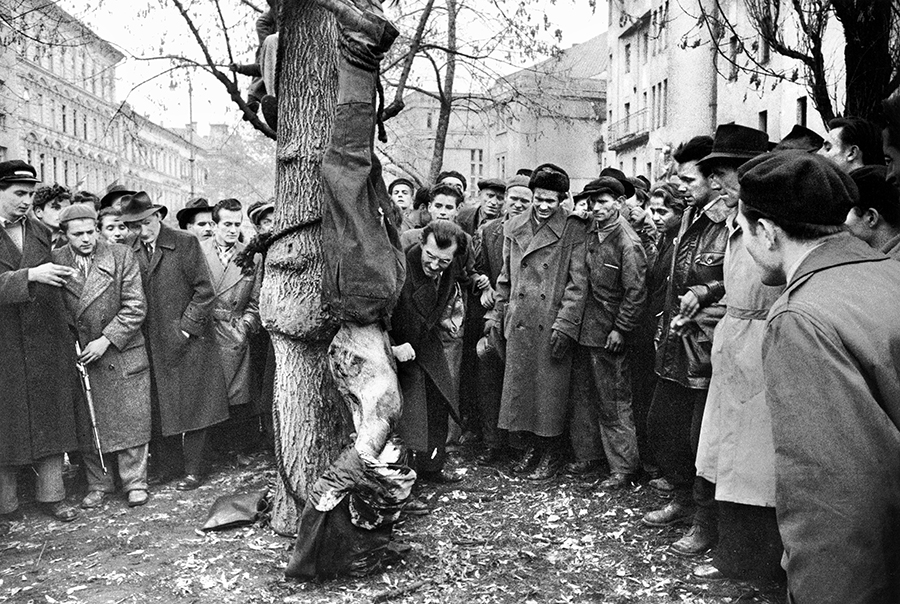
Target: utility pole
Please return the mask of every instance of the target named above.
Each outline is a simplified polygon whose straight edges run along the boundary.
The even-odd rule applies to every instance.
[[[193,95],[192,80],[189,70],[187,76],[188,82],[189,104],[189,150],[190,156],[189,160],[190,170],[190,198],[195,199],[195,164],[194,133],[193,106]]]

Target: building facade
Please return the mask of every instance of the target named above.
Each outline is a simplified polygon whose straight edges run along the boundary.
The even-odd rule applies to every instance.
[[[608,57],[609,71],[607,131],[608,162],[631,175],[643,174],[654,180],[662,177],[671,165],[671,152],[681,143],[698,134],[713,134],[717,124],[735,123],[766,131],[772,141],[778,141],[798,123],[823,134],[825,126],[814,111],[803,82],[802,66],[770,50],[752,26],[744,2],[737,0],[692,0],[684,3],[667,0],[624,0],[609,3]],[[792,82],[759,74],[767,71],[791,73],[795,71],[802,75]],[[698,18],[702,11],[715,18],[706,24]]]
[[[474,191],[478,180],[485,177],[508,178],[521,168],[533,168],[548,161],[563,167],[570,174],[573,190],[596,177],[603,166],[603,124],[606,114],[606,36],[602,35],[563,51],[557,56],[500,79],[485,93],[462,97],[453,105],[442,163],[444,170],[457,170],[468,179],[470,193]],[[398,175],[411,176],[420,183],[426,182],[431,163],[440,107],[436,99],[419,91],[405,95],[406,108],[395,118],[385,123],[390,143],[378,147],[385,162],[385,177],[388,182]]]
[[[133,111],[129,105],[116,103],[115,70],[124,55],[53,3],[39,3],[35,0],[12,0],[3,7],[10,11],[0,24],[0,158],[22,158],[35,166],[43,183],[60,183],[74,190],[85,190],[100,194],[113,182],[147,192],[154,200],[174,210],[181,209],[193,190],[202,191],[206,175],[202,165],[203,149]]]

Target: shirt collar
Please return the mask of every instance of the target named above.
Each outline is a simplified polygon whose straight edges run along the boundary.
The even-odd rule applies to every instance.
[[[7,228],[10,226],[18,224],[19,225],[24,225],[27,216],[23,214],[23,215],[13,220],[9,220],[2,217],[0,217],[0,228]]]

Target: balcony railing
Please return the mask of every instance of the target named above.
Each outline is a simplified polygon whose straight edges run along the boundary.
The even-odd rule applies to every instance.
[[[635,142],[643,137],[649,136],[649,119],[650,113],[648,108],[646,108],[630,114],[624,118],[612,123],[609,128],[609,147],[614,150],[630,143]]]

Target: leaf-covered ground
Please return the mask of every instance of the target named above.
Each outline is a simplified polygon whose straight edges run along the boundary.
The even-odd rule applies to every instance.
[[[305,584],[285,581],[282,572],[293,542],[260,525],[207,535],[199,531],[214,500],[221,495],[263,489],[275,479],[272,455],[261,452],[237,462],[233,453],[216,465],[208,483],[193,493],[180,493],[171,484],[153,489],[148,505],[129,510],[120,494],[68,525],[48,520],[31,504],[23,506],[23,517],[0,543],[0,602],[32,603],[149,603],[158,602],[273,603],[347,603],[370,602],[427,603],[558,603],[581,602],[643,603],[781,602],[780,590],[733,583],[704,583],[691,580],[690,569],[704,560],[686,560],[667,553],[666,549],[686,528],[652,529],[640,525],[641,514],[662,504],[659,496],[645,485],[611,494],[598,490],[591,479],[558,478],[541,484],[513,477],[505,469],[475,465],[471,446],[450,461],[450,468],[466,477],[460,484],[425,492],[435,508],[431,515],[411,517],[398,524],[395,537],[413,548],[403,561],[369,578]],[[71,494],[71,502],[80,501],[83,491]]]

